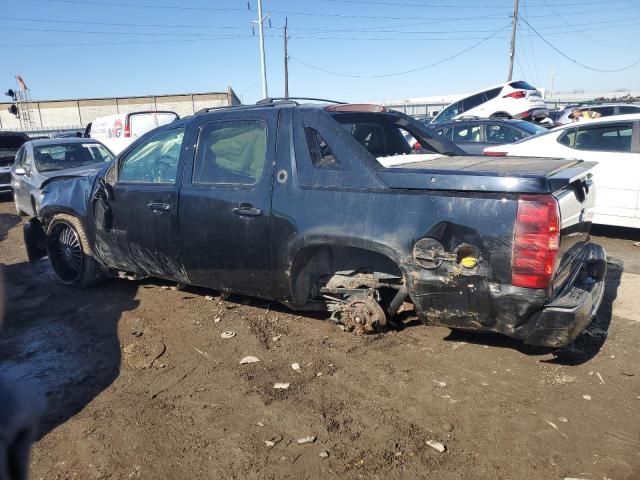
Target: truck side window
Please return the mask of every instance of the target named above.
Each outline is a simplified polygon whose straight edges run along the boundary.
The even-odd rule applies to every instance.
[[[120,162],[119,181],[135,183],[153,183],[172,184],[176,182],[177,167],[184,135],[184,128],[178,128],[158,133],[137,146]]]
[[[334,168],[339,167],[339,163],[335,155],[329,146],[322,137],[317,130],[307,127],[305,130],[307,142],[313,166],[317,168],[333,169]]]
[[[198,150],[194,164],[193,179],[193,184],[228,184],[255,185],[261,177],[264,170],[266,160],[267,126],[263,120],[231,120],[212,122],[204,125],[201,129],[198,142]]]

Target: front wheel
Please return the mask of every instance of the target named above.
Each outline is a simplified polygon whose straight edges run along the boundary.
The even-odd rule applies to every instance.
[[[98,266],[93,254],[85,229],[79,220],[73,216],[61,214],[54,217],[47,228],[47,251],[51,265],[60,282],[66,285],[81,287],[88,287],[99,281]]]

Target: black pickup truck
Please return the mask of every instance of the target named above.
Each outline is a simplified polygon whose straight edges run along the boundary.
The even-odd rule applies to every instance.
[[[496,331],[535,345],[562,346],[571,342],[591,321],[603,297],[606,263],[603,248],[588,241],[595,198],[591,175],[592,163],[562,159],[471,157],[406,115],[374,105],[294,102],[270,100],[256,105],[206,110],[147,133],[119,155],[115,162],[96,175],[53,181],[46,186],[39,217],[25,224],[25,240],[31,260],[48,256],[58,278],[67,285],[88,286],[109,275],[150,276],[278,301],[298,310],[327,310],[348,328],[363,332],[377,330],[394,317],[404,302],[413,302],[417,315],[426,323],[461,329]]]

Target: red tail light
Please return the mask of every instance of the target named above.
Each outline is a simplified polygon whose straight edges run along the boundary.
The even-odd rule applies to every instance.
[[[517,287],[534,288],[548,288],[556,268],[560,239],[560,220],[557,201],[551,196],[536,196],[524,195],[519,198],[512,256],[512,284]]]
[[[412,149],[414,150],[418,150],[422,149],[421,143],[417,142],[413,145]]]
[[[501,152],[487,151],[483,151],[483,155],[486,156],[506,156],[507,154],[507,152]]]
[[[512,98],[516,99],[523,98],[526,96],[526,91],[520,90],[519,90],[503,96],[503,98]]]
[[[124,137],[129,137],[131,136],[130,129],[130,125],[127,123],[126,122],[124,129]]]

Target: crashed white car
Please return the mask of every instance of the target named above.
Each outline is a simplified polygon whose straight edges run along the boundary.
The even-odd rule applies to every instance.
[[[494,86],[461,99],[449,105],[436,116],[431,123],[435,124],[465,117],[494,118],[516,119],[540,121],[547,117],[549,112],[539,90],[524,81],[512,81],[507,83]]]

